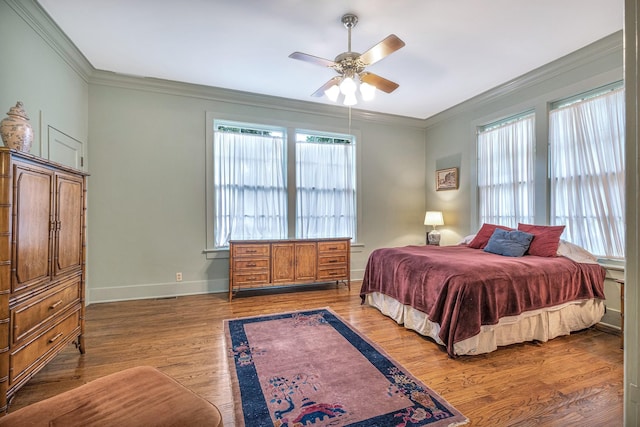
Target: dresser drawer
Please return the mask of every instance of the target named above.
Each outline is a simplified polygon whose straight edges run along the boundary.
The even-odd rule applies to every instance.
[[[318,252],[346,252],[349,246],[349,242],[345,240],[340,241],[322,241],[318,242]]]
[[[258,243],[256,244],[232,244],[233,257],[268,257],[270,254],[270,243],[262,244]]]
[[[238,272],[249,272],[257,270],[269,271],[270,262],[269,258],[242,258],[240,259],[233,259],[233,267],[234,271]]]
[[[33,371],[39,368],[39,365],[45,364],[48,360],[54,354],[56,349],[64,345],[80,333],[80,304],[67,317],[53,323],[51,327],[35,337],[34,339],[16,349],[12,349],[9,362],[10,366],[9,383],[13,384],[19,381]]]
[[[61,283],[45,293],[36,296],[28,300],[24,301],[11,310],[12,330],[12,344],[15,344],[36,329],[44,324],[58,314],[63,312],[76,303],[80,301],[81,285],[80,275],[72,280]]]
[[[341,265],[346,265],[347,261],[347,254],[331,254],[329,255],[319,255],[318,260],[318,265],[321,267],[325,266],[329,267]]]
[[[270,282],[270,276],[268,271],[257,271],[259,272],[245,273],[234,273],[233,280],[234,286],[252,287],[262,286]]]
[[[318,270],[317,276],[318,280],[338,280],[347,279],[347,266],[341,266],[340,267],[328,268],[323,268]]]

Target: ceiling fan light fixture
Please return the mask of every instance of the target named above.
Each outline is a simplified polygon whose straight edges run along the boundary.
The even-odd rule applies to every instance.
[[[325,91],[325,94],[329,100],[330,99],[332,102],[336,102],[340,93],[340,89],[338,85],[334,84]]]
[[[376,89],[375,86],[365,82],[360,83],[360,92],[364,101],[369,101],[374,99],[375,97],[375,93]]]
[[[345,77],[340,84],[340,92],[346,96],[353,95],[354,99],[357,88],[357,86],[353,78],[349,77]]]
[[[346,106],[352,106],[357,104],[357,98],[354,91],[354,93],[351,93],[345,94],[345,97],[343,103]]]
[[[357,105],[359,99],[363,101],[368,101],[373,99],[377,90],[387,93],[391,93],[398,88],[398,84],[375,74],[365,71],[366,67],[370,66],[403,47],[405,43],[395,35],[391,34],[362,54],[351,50],[351,33],[358,21],[358,17],[350,12],[342,16],[342,22],[348,31],[347,46],[347,51],[336,56],[334,60],[330,60],[300,52],[294,52],[288,56],[293,59],[300,60],[332,69],[339,73],[311,94],[315,97],[325,96],[333,102],[341,102],[347,106]]]

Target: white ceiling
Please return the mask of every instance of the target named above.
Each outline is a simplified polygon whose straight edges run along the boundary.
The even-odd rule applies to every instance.
[[[359,22],[352,32],[352,51],[363,53],[392,32],[406,42],[406,46],[367,69],[401,85],[391,95],[379,91],[374,101],[359,104],[354,108],[424,119],[622,29],[623,23],[623,0],[398,0],[157,0],[37,0],[96,69],[237,90],[313,102],[332,103],[325,98],[311,98],[311,94],[336,74],[331,69],[288,58],[289,53],[299,51],[331,60],[347,49],[347,31],[340,21],[343,14],[349,11],[359,16]]]

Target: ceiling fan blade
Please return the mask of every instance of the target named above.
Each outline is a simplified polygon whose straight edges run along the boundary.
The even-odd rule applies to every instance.
[[[371,85],[376,87],[377,89],[387,93],[391,93],[392,92],[399,87],[399,84],[372,73],[368,72],[360,74],[360,80]]]
[[[290,58],[300,60],[318,65],[326,67],[332,67],[336,65],[334,61],[318,57],[303,53],[299,52],[295,52],[289,55]]]
[[[405,46],[405,42],[393,34],[391,34],[374,46],[360,56],[360,60],[366,65],[370,65],[382,59],[388,55],[396,51]]]
[[[324,96],[326,90],[330,88],[330,87],[339,83],[341,79],[339,76],[336,76],[331,79],[327,82],[321,87],[314,92],[311,96],[316,97],[320,97]]]

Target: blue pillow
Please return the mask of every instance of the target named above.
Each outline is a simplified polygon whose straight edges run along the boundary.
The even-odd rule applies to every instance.
[[[490,238],[484,250],[486,252],[513,257],[521,257],[526,253],[534,236],[533,234],[527,233],[517,230],[509,231],[497,228],[496,229]]]

